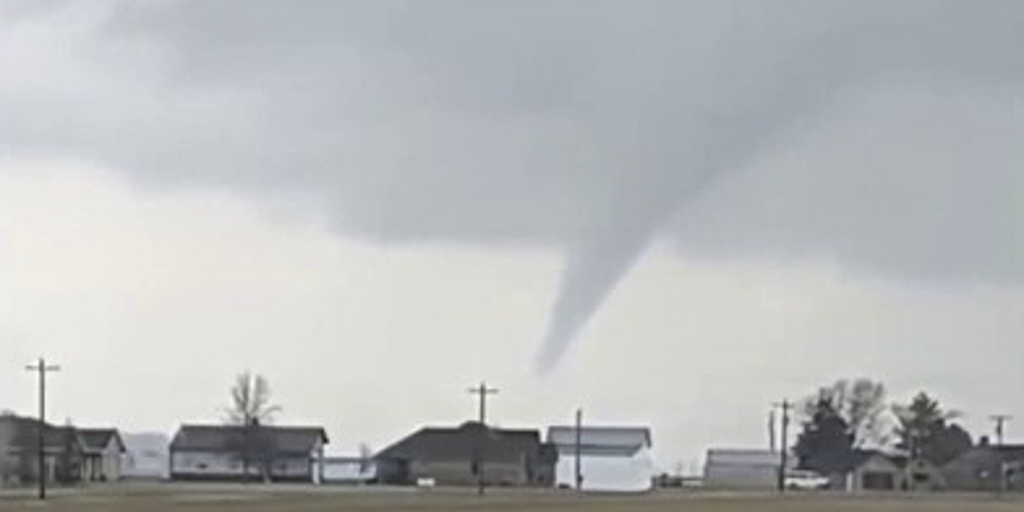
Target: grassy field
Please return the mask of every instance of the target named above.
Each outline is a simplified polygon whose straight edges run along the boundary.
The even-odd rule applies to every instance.
[[[494,492],[482,498],[468,492],[446,491],[417,492],[295,488],[270,490],[258,487],[248,488],[222,486],[218,487],[126,487],[55,493],[43,507],[26,493],[0,495],[0,510],[7,512],[40,510],[87,512],[151,511],[156,512],[189,511],[316,512],[323,511],[376,512],[397,511],[489,511],[516,512],[520,511],[639,512],[685,511],[690,512],[742,512],[749,511],[786,512],[913,512],[918,511],[981,512],[1024,511],[1024,500],[992,497],[932,496],[889,498],[875,497],[795,496],[791,497],[661,493],[639,496],[578,496],[569,494]]]

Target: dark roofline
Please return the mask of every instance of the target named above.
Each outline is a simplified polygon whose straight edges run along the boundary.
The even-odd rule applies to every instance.
[[[485,426],[475,421],[470,421],[454,427],[438,427],[424,426],[405,436],[375,453],[370,459],[377,461],[394,460],[405,458],[396,454],[420,438],[430,436],[453,436],[470,432],[487,432],[489,438],[509,440],[527,438],[531,441],[535,441],[538,447],[544,446],[542,431],[527,429],[505,429],[498,427]]]
[[[0,422],[7,422],[13,430],[8,449],[12,451],[27,450],[38,450],[39,440],[38,434],[40,423],[37,418],[12,414],[0,414]],[[83,448],[83,443],[75,426],[57,425],[48,422],[42,424],[44,431],[44,448],[48,451],[62,451],[69,443],[79,450]]]
[[[283,425],[260,425],[260,429],[272,431],[316,431],[321,436],[321,440],[326,444],[330,442],[325,427],[321,426]],[[239,429],[244,428],[239,425],[209,424],[181,424],[177,431],[175,437],[184,430],[200,429],[207,430],[216,430]]]
[[[83,439],[82,445],[84,452],[93,453],[104,450],[113,438],[116,442],[119,450],[122,454],[127,452],[126,446],[119,430],[115,428],[78,428],[78,433]],[[99,435],[106,436],[104,446],[100,448],[95,448],[90,446],[85,442],[85,438],[91,435]]]
[[[178,429],[169,444],[169,451],[182,451],[206,453],[220,453],[228,450],[224,447],[211,447],[207,448],[189,447],[183,448],[179,446],[181,442],[180,437],[189,431],[204,431],[211,432],[242,431],[245,427],[238,425],[190,424],[183,424]],[[259,429],[264,432],[299,432],[314,433],[319,437],[319,441],[325,445],[330,442],[326,429],[321,426],[267,425],[260,425]]]

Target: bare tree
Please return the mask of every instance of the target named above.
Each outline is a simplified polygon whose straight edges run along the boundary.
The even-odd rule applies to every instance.
[[[852,448],[879,447],[891,444],[893,440],[893,429],[887,397],[887,390],[883,384],[864,378],[853,380],[840,380],[829,386],[821,388],[817,395],[808,399],[805,406],[805,416],[811,419],[824,403],[843,420],[852,440]]]
[[[231,390],[231,405],[225,410],[227,422],[232,425],[245,426],[250,426],[254,424],[267,424],[272,423],[275,415],[281,412],[281,408],[271,402],[272,395],[269,382],[264,376],[246,371],[237,376],[235,383]]]
[[[272,395],[269,382],[264,376],[245,371],[237,376],[235,383],[231,390],[231,405],[225,410],[227,423],[241,428],[242,434],[237,449],[241,460],[244,478],[249,479],[249,469],[253,462],[257,463],[263,480],[268,480],[275,455],[275,447],[272,439],[266,433],[264,425],[269,424],[282,409],[271,402]]]
[[[862,378],[851,382],[845,382],[845,411],[855,436],[855,443],[859,449],[867,445],[883,446],[890,444],[892,440],[892,425],[889,420],[887,398],[887,390],[883,384]]]

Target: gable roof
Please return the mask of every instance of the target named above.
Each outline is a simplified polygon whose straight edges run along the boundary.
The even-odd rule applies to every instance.
[[[652,438],[650,429],[645,427],[617,427],[583,426],[579,432],[581,453],[595,455],[631,455],[642,449],[652,447]],[[574,450],[577,442],[577,428],[572,426],[551,426],[548,431],[548,442],[555,445],[562,451]]]
[[[0,415],[0,429],[8,438],[8,449],[13,451],[36,450],[39,445],[39,429],[40,423],[37,419],[8,414]],[[59,427],[46,423],[44,427],[44,447],[50,451],[62,451],[66,448],[79,449],[82,441],[73,427]]]
[[[270,443],[276,453],[285,454],[309,454],[320,443],[327,444],[329,440],[323,427],[295,427],[261,426],[254,430],[248,430],[243,426],[221,425],[182,425],[169,446],[172,451],[217,452],[237,452],[245,443],[248,436],[255,432],[263,439]]]
[[[1019,463],[1024,462],[1024,445],[1005,445],[999,446],[989,445],[987,446],[977,446],[966,452],[950,463],[950,466],[959,465],[994,464],[1007,463]]]
[[[111,442],[115,442],[118,450],[122,453],[126,451],[124,443],[117,429],[79,429],[78,432],[82,442],[84,450],[90,452],[101,452],[106,450],[110,446]]]
[[[1024,445],[1002,445],[1000,446],[995,446],[990,448],[994,453],[998,455],[1003,462],[1020,462],[1024,461]]]
[[[420,460],[443,461],[471,461],[481,456],[481,450],[485,461],[511,461],[544,456],[540,440],[540,433],[535,430],[518,430],[489,428],[477,422],[468,422],[456,428],[423,428],[379,452],[373,458],[377,460]]]
[[[852,449],[840,450],[836,449],[800,459],[801,469],[806,469],[829,475],[843,475],[857,470],[866,464],[872,462],[881,462],[895,469],[905,469],[911,460],[905,453],[894,451],[890,452],[874,449]],[[915,462],[924,463],[923,458]]]

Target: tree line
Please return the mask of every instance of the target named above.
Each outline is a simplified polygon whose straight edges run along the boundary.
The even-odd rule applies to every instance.
[[[908,403],[890,403],[885,385],[869,379],[839,380],[832,385],[823,387],[799,404],[803,425],[793,452],[802,468],[826,474],[847,470],[859,450],[899,450],[912,458],[921,458],[937,466],[944,466],[972,448],[974,444],[971,435],[957,420],[962,416],[959,412],[944,408],[936,398],[926,392],[920,392]]]

